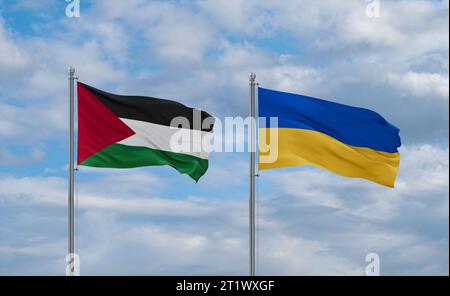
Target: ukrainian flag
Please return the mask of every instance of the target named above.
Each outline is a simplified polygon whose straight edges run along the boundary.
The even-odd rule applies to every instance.
[[[267,119],[260,121],[259,132],[259,143],[258,164],[259,170],[305,165],[313,165],[346,177],[359,178],[364,178],[385,186],[394,187],[400,161],[400,155],[397,149],[401,144],[399,133],[399,129],[387,121],[377,113],[370,110],[336,103],[306,96],[281,92],[262,88],[258,88],[258,99],[259,117]],[[272,148],[277,146],[277,157],[271,161],[265,160],[271,151],[265,151],[260,147],[267,144]],[[278,127],[271,127],[268,118],[278,117]],[[277,134],[277,138],[272,135]]]

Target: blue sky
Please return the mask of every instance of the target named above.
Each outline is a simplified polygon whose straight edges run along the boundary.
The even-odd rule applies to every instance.
[[[375,110],[400,128],[402,140],[400,173],[394,190],[364,180],[346,179],[313,167],[301,167],[263,172],[258,181],[258,273],[266,275],[364,275],[366,253],[377,252],[381,260],[381,275],[448,274],[449,270],[449,182],[448,118],[449,86],[448,37],[449,1],[380,1],[380,16],[371,18],[366,15],[367,2],[362,0],[322,1],[287,0],[283,1],[229,0],[201,1],[81,0],[81,18],[68,18],[65,14],[66,1],[60,0],[20,1],[0,1],[0,274],[64,274],[67,247],[66,222],[67,127],[68,123],[67,66],[74,65],[81,81],[111,92],[154,96],[172,99],[206,110],[217,117],[246,115],[248,106],[248,73],[254,71],[261,86],[318,97]],[[81,273],[87,275],[115,274],[150,275],[247,274],[248,254],[248,159],[245,153],[212,153],[210,157],[210,169],[198,184],[166,167],[153,167],[130,170],[100,170],[81,168],[77,173],[77,249],[81,259]]]

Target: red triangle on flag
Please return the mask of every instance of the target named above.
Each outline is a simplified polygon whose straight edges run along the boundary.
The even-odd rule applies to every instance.
[[[77,163],[79,164],[97,152],[111,145],[129,137],[136,133],[124,123],[109,109],[88,90],[81,83],[77,83],[78,101],[78,138]]]

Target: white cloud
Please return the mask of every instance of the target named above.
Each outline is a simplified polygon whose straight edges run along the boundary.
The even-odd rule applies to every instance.
[[[9,150],[5,148],[0,147],[0,165],[10,166],[13,165],[29,165],[29,164],[38,162],[43,160],[45,156],[45,152],[41,149],[39,148],[35,148],[30,151],[26,154],[22,154],[14,153]]]
[[[408,73],[396,74],[388,74],[388,79],[390,83],[399,88],[406,94],[411,94],[417,96],[423,97],[431,95],[432,96],[436,96],[448,99],[449,97],[449,76],[444,74],[432,73],[419,73],[411,71],[406,72]]]
[[[83,81],[96,85],[122,80],[125,76],[123,71],[102,55],[100,46],[97,42],[88,40],[80,45],[58,40],[33,37],[14,43],[6,39],[0,43],[0,136],[4,139],[12,140],[16,143],[29,143],[60,136],[59,132],[66,130],[68,123],[68,98],[67,67],[74,66],[77,70],[76,74]],[[2,29],[0,22],[0,38],[5,38]],[[11,51],[3,54],[2,50]]]
[[[16,0],[13,6],[13,9],[22,10],[28,10],[36,12],[38,12],[55,6],[57,0],[46,0],[34,1],[20,0]]]
[[[446,26],[440,26],[446,19],[440,4],[401,1],[397,4],[384,3],[381,18],[373,19],[365,16],[365,2],[339,1],[332,4],[326,1],[305,2],[297,1],[259,3],[238,1],[233,4],[222,2],[215,5],[202,1],[193,5],[135,0],[126,5],[97,0],[91,10],[83,12],[83,24],[79,26],[65,18],[61,24],[75,39],[80,38],[81,43],[75,43],[65,37],[59,40],[36,38],[22,43],[24,48],[32,48],[37,67],[26,81],[5,84],[17,98],[29,97],[31,90],[44,96],[66,98],[66,84],[53,82],[66,80],[66,67],[71,64],[76,66],[81,80],[98,86],[113,85],[106,90],[147,94],[174,99],[199,107],[217,115],[247,113],[247,73],[256,71],[260,85],[315,96],[323,95],[345,99],[358,96],[355,85],[366,90],[359,95],[373,100],[377,98],[380,113],[390,112],[395,90],[404,91],[407,87],[413,96],[402,97],[415,102],[423,96],[448,96],[448,84],[441,69],[428,68],[426,72],[412,70],[414,62],[431,53],[449,49],[441,41],[447,35]],[[252,45],[250,36],[236,42],[230,41],[227,35],[240,38],[250,19],[252,23],[267,23],[268,34],[260,35],[269,40],[276,37],[278,32],[291,32],[289,44],[291,55],[275,53],[270,48]],[[389,30],[408,37],[408,42],[399,41],[394,44],[378,40],[389,36]],[[126,67],[131,57],[144,67],[130,76]],[[425,117],[440,118],[432,108],[422,108]],[[376,31],[375,35],[366,32],[358,33],[350,30],[362,30],[366,27]],[[314,46],[328,42],[329,38],[337,39],[328,47]],[[397,17],[399,11],[405,11],[409,18]],[[431,23],[429,27],[416,27],[416,23]],[[313,62],[316,50],[320,55],[317,65]],[[408,126],[410,123],[394,117],[395,121]],[[449,120],[435,124],[443,127]],[[377,47],[369,51],[367,43]],[[145,36],[141,40],[131,36]],[[418,106],[427,103],[418,101]],[[231,31],[223,33],[229,26]],[[448,62],[449,57],[441,56]],[[418,137],[426,137],[422,132]],[[359,39],[353,41],[345,38]],[[367,94],[368,87],[372,93]]]
[[[124,73],[119,69],[113,66],[112,63],[102,56],[98,43],[94,41],[87,41],[81,45],[71,44],[66,42],[38,40],[30,40],[27,45],[33,48],[34,56],[37,65],[26,82],[27,87],[40,96],[57,96],[61,99],[67,100],[68,84],[61,81],[67,82],[67,68],[73,65],[76,69],[76,75],[83,81],[88,81],[95,85],[116,81],[120,81],[124,77]],[[29,90],[25,90],[24,93],[30,95]]]
[[[382,274],[448,274],[448,220],[448,148],[421,144],[448,141],[448,1],[382,1],[381,18],[373,19],[365,17],[365,1],[219,1],[177,2],[136,0],[95,2],[89,10],[82,11],[82,25],[63,16],[52,36],[18,37],[2,23],[0,27],[0,136],[4,143],[27,144],[58,138],[67,127],[67,66],[74,65],[81,80],[110,91],[157,96],[176,99],[218,115],[248,113],[248,72],[255,71],[262,86],[317,96],[325,95],[343,102],[373,108],[401,127],[403,141],[420,144],[404,148],[397,188],[392,190],[361,180],[345,179],[317,169],[277,170],[260,177],[259,232],[259,272],[263,274],[361,274],[366,253],[376,251],[382,256]],[[79,188],[79,243],[85,274],[247,274],[247,162],[235,154],[216,157],[204,179],[194,189],[181,181],[174,185],[157,176],[140,171],[124,171],[99,177],[89,172]],[[0,179],[0,202],[3,208],[0,232],[0,264],[0,273],[62,274],[64,270],[66,218],[66,182],[64,178],[2,175]],[[0,163],[19,163],[19,155],[6,144],[0,152]],[[174,187],[185,188],[175,196],[165,193]]]
[[[197,4],[204,15],[207,17],[210,24],[214,24],[220,30],[228,32],[250,35],[255,33],[257,34],[264,35],[270,32],[271,21],[274,19],[269,9],[265,7],[266,2],[237,0],[218,0],[214,1],[197,1]]]
[[[4,140],[13,141],[12,144],[28,144],[50,138],[65,130],[68,125],[67,120],[65,117],[66,112],[62,111],[65,106],[58,102],[49,101],[49,105],[43,104],[31,104],[25,107],[20,107],[13,105],[0,103],[0,137]],[[2,144],[7,145],[8,141]]]
[[[207,22],[195,15],[177,10],[175,10],[165,16],[161,22],[147,30],[145,35],[148,39],[148,45],[149,49],[159,61],[166,64],[175,63],[179,65],[186,63],[202,61],[207,48],[212,44],[217,42],[213,37],[212,33],[208,30],[209,27]]]
[[[4,27],[4,22],[0,15],[0,92],[4,87],[2,80],[25,70],[29,65],[30,59],[27,53],[18,46]]]
[[[365,254],[376,251],[382,257],[382,274],[442,274],[449,271],[442,256],[448,248],[444,221],[448,218],[448,149],[429,146],[406,147],[402,152],[402,167],[396,189],[385,188],[362,180],[342,178],[323,171],[302,169],[292,172],[276,170],[264,173],[259,181],[258,212],[258,273],[263,274],[343,274],[362,275],[365,264]],[[131,178],[126,178],[127,173],[122,171],[100,178],[93,176],[82,182],[80,187],[78,216],[79,250],[86,274],[246,274],[248,215],[246,185],[242,190],[242,199],[217,199],[212,192],[208,198],[191,197],[180,199],[154,197],[167,189],[152,186],[160,182],[155,176],[136,171]],[[0,201],[4,207],[21,209],[25,212],[57,211],[59,219],[64,220],[66,205],[66,187],[64,179],[52,177],[5,177],[0,178]],[[33,242],[5,245],[4,241],[1,249],[5,258],[13,255],[32,256],[21,251]],[[56,264],[56,257],[52,257],[54,264],[50,270],[56,274],[62,266]],[[43,227],[33,235],[46,236],[47,228]],[[440,226],[431,232],[421,228],[425,225]],[[148,184],[148,188],[143,191],[134,189]],[[235,181],[224,179],[222,184],[230,184]],[[56,246],[64,231],[54,240]],[[21,223],[34,223],[24,218]],[[233,171],[235,167],[231,164],[228,170]],[[404,256],[405,251],[413,257]]]
[[[448,242],[447,233],[449,181],[448,169],[449,165],[448,148],[425,146],[406,147],[401,150],[402,157],[400,172],[395,189],[389,189],[361,180],[344,178],[318,169],[303,169],[285,172],[281,170],[262,172],[260,183],[273,182],[272,186],[261,185],[260,207],[265,211],[260,215],[265,219],[283,226],[277,226],[293,236],[316,241],[326,246],[325,258],[328,251],[336,255],[332,258],[347,261],[346,267],[335,273],[344,274],[343,270],[355,274],[362,274],[359,264],[368,252],[377,252],[382,258],[382,274],[411,274],[448,273],[448,264],[440,265],[447,258]],[[320,273],[327,273],[342,264],[334,263],[327,266],[331,269],[325,270],[323,265]],[[261,243],[275,232],[267,231],[261,239]],[[412,256],[404,256],[405,252]],[[284,248],[279,248],[282,253]]]
[[[113,4],[109,1],[97,1],[87,16],[96,17],[101,16],[99,20],[96,20],[93,29],[91,24],[86,25],[87,30],[99,37],[103,35],[99,29],[106,30],[106,26],[120,32],[119,36],[115,35],[111,38],[109,33],[105,35],[110,39],[114,39],[114,44],[124,45],[130,38],[124,34],[124,28],[135,30],[146,43],[147,52],[152,58],[149,62],[158,62],[166,64],[175,64],[179,65],[201,62],[204,54],[209,47],[217,42],[213,37],[214,28],[207,22],[203,15],[194,13],[188,5],[162,1],[147,1],[135,0],[128,1],[126,5],[119,3]],[[107,51],[114,52],[111,47],[105,47]]]
[[[400,47],[404,56],[406,52],[414,52],[441,49],[448,49],[448,29],[444,24],[449,21],[445,6],[438,2],[420,1],[394,1],[382,2],[380,6],[380,17],[371,18],[366,15],[367,2],[356,0],[352,1],[344,0],[330,2],[325,0],[312,2],[292,0],[283,2],[272,1],[267,5],[276,17],[274,25],[290,31],[295,34],[312,40],[313,44],[336,50],[351,47],[356,51],[360,45],[360,50],[367,50],[371,48],[379,50],[386,48],[392,50]],[[417,25],[427,23],[427,26]],[[434,42],[423,42],[426,40]]]
[[[445,215],[445,207],[449,208],[446,196],[448,192],[448,169],[449,165],[448,148],[441,148],[428,145],[422,146],[402,147],[400,151],[401,155],[401,163],[395,189],[386,188],[364,180],[344,178],[322,170],[315,169],[311,170],[305,169],[293,172],[283,172],[271,171],[263,172],[262,178],[273,179],[278,188],[282,188],[281,193],[289,194],[296,197],[295,201],[300,205],[317,206],[322,206],[339,210],[369,220],[373,219],[377,221],[393,219],[402,214],[399,208],[411,201],[411,206],[421,207],[426,201],[427,196],[439,199],[440,206],[432,209],[436,214]],[[346,201],[345,195],[351,198],[351,202]],[[361,196],[360,200],[354,200],[354,196]],[[346,193],[347,188],[352,189]]]

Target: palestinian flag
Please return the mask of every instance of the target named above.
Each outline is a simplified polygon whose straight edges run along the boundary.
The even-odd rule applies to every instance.
[[[99,90],[91,86],[78,82],[77,86],[78,102],[78,148],[77,161],[79,165],[94,167],[115,168],[131,168],[145,166],[168,165],[198,181],[208,168],[208,152],[201,143],[210,143],[214,119],[206,112],[191,108],[177,102],[149,97],[116,95]],[[172,119],[180,117],[184,118],[185,124],[180,127],[171,126]],[[205,119],[210,123],[207,127],[201,126]],[[177,142],[184,141],[181,146],[173,145]]]

